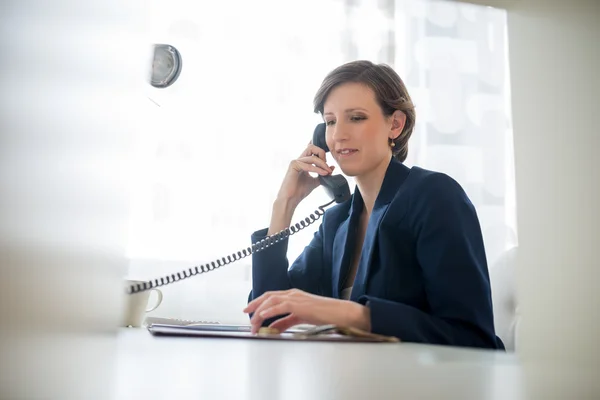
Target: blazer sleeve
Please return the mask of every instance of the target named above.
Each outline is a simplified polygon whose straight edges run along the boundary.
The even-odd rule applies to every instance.
[[[495,335],[490,285],[483,240],[480,225],[474,207],[461,187],[447,175],[437,173],[429,176],[417,187],[410,203],[409,217],[415,240],[415,255],[422,269],[425,290],[430,309],[426,312],[411,306],[368,296],[360,297],[359,302],[370,307],[372,332],[395,336],[406,341],[473,347],[504,348],[503,344]]]
[[[325,219],[324,217],[321,224],[311,241],[305,248],[301,254],[288,270],[287,252],[289,237],[267,248],[267,249],[252,254],[252,290],[249,296],[249,301],[260,296],[268,291],[283,290],[295,288],[308,292],[321,295],[323,284],[321,277],[323,272],[323,235]],[[251,235],[252,244],[266,238],[268,229],[263,229]]]

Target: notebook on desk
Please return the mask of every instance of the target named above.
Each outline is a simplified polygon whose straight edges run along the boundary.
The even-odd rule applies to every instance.
[[[183,326],[179,326],[157,323],[153,323],[147,327],[148,331],[155,336],[176,336],[189,337],[212,338],[250,339],[261,340],[286,340],[309,341],[346,342],[381,342],[396,343],[400,341],[394,337],[378,335],[352,328],[339,327],[332,325],[314,326],[310,328],[306,327],[296,327],[280,333],[267,328],[263,328],[256,334],[251,333],[249,325],[198,324],[191,324]]]

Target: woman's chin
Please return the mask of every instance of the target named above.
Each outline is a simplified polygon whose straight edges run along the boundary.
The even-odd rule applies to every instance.
[[[361,169],[354,167],[347,166],[345,167],[341,165],[339,167],[342,173],[347,176],[350,177],[355,177],[361,173],[362,171]]]

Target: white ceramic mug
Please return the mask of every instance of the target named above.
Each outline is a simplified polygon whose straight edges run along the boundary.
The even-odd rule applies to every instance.
[[[163,297],[162,292],[158,289],[153,289],[133,294],[128,294],[127,289],[132,285],[144,283],[143,281],[127,280],[125,281],[126,297],[124,304],[123,317],[122,326],[129,327],[141,327],[145,314],[154,310],[161,304]],[[151,292],[156,292],[157,296],[156,304],[153,307],[147,308],[149,299]]]

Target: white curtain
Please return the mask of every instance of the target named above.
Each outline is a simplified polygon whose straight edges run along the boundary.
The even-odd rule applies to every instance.
[[[229,0],[225,2],[160,1],[154,3],[148,26],[149,43],[168,43],[180,49],[184,66],[179,80],[170,89],[147,88],[145,134],[138,138],[132,186],[133,197],[128,252],[131,279],[149,279],[221,257],[248,246],[251,232],[269,225],[271,207],[288,164],[305,148],[320,117],[312,112],[312,98],[328,71],[349,60],[362,59],[391,64],[405,81],[417,109],[417,122],[406,163],[447,173],[463,185],[476,207],[482,224],[489,265],[516,243],[512,138],[509,102],[505,11],[445,1],[407,0],[315,0],[295,2]],[[241,312],[251,285],[250,257],[215,271],[164,287],[165,300],[153,315],[181,318],[243,322],[247,319]],[[320,187],[299,206],[293,221],[299,220],[329,200]],[[290,239],[289,253],[290,263],[301,252],[319,225],[315,223]]]

